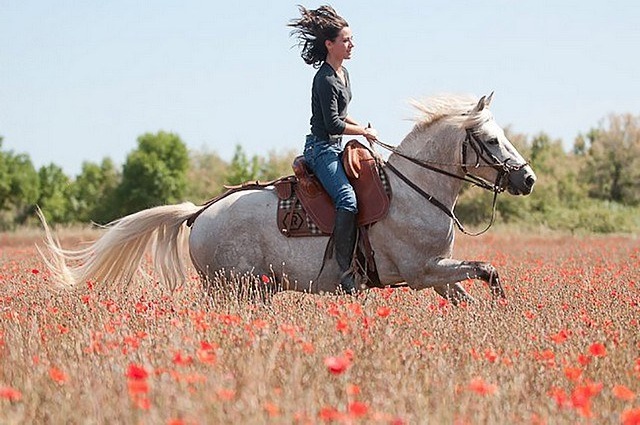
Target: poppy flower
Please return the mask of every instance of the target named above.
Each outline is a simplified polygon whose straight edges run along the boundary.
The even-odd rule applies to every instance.
[[[193,359],[191,356],[182,354],[182,353],[183,352],[180,351],[176,352],[172,360],[172,362],[176,365],[187,366],[193,363]]]
[[[356,395],[360,394],[361,391],[359,386],[355,384],[348,384],[346,390],[348,395]]]
[[[472,379],[469,384],[467,388],[471,391],[481,395],[490,395],[494,394],[497,390],[497,386],[492,384],[488,383],[481,378],[477,377]]]
[[[589,353],[595,357],[602,357],[606,356],[606,348],[603,344],[599,343],[593,343],[589,348]]]
[[[565,367],[564,372],[565,376],[571,381],[577,381],[581,378],[582,371],[580,368],[574,367]]]
[[[279,415],[280,411],[279,407],[275,404],[271,402],[265,402],[263,405],[264,410],[267,412],[270,417],[274,417]]]
[[[620,420],[623,425],[640,425],[640,407],[626,410],[620,415]]]
[[[64,372],[57,368],[53,367],[52,366],[49,370],[49,375],[52,380],[60,384],[61,384],[67,381],[67,376]]]
[[[342,417],[343,416],[336,408],[329,406],[324,406],[320,411],[318,415],[320,419],[326,422],[330,422],[339,421]]]
[[[13,402],[14,401],[20,401],[22,398],[22,393],[18,390],[14,388],[10,387],[0,387],[0,398],[8,400]]]
[[[553,342],[557,344],[561,344],[565,342],[568,338],[570,334],[568,331],[564,330],[560,330],[557,334],[552,335],[549,337]]]
[[[348,411],[351,416],[357,418],[361,418],[367,415],[369,408],[367,404],[362,402],[356,401],[349,403],[348,407]]]
[[[225,388],[220,388],[222,389],[217,390],[216,394],[220,400],[229,401],[231,400],[235,397],[236,393],[234,390],[229,389]]]
[[[350,365],[350,360],[343,356],[332,356],[325,358],[324,363],[328,369],[331,374],[337,375],[341,374],[347,370]]]
[[[143,366],[139,366],[135,364],[130,364],[126,375],[129,379],[136,380],[143,380],[147,378],[148,377],[148,373]]]
[[[391,308],[386,306],[380,306],[382,307],[378,307],[376,311],[377,315],[382,318],[385,318],[389,316],[391,312]]]
[[[628,401],[632,401],[635,397],[635,393],[627,387],[623,385],[616,385],[612,387],[612,392],[615,397],[621,400]]]

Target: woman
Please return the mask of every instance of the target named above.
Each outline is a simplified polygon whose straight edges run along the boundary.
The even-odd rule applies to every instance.
[[[342,274],[341,285],[345,292],[352,294],[357,292],[351,268],[351,261],[356,239],[356,225],[357,203],[355,193],[345,174],[341,159],[342,147],[342,135],[361,135],[371,142],[376,139],[377,131],[370,127],[363,127],[348,115],[347,110],[351,97],[351,85],[348,72],[343,66],[344,61],[351,58],[351,53],[354,46],[352,32],[347,22],[330,6],[322,6],[312,11],[300,6],[301,17],[290,22],[289,26],[294,28],[291,34],[297,37],[302,50],[300,55],[306,63],[318,69],[312,83],[312,100],[311,133],[306,138],[304,157],[308,165],[332,198],[336,209],[336,216],[334,232],[336,258]]]

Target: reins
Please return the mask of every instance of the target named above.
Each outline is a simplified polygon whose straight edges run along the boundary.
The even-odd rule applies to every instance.
[[[494,223],[497,206],[497,195],[505,190],[500,186],[500,182],[509,172],[520,169],[526,165],[512,166],[506,161],[502,162],[489,152],[483,142],[478,139],[471,129],[467,129],[465,139],[462,144],[462,164],[451,164],[461,166],[466,175],[461,176],[437,167],[426,161],[409,156],[398,150],[396,146],[390,145],[376,139],[373,142],[395,154],[421,167],[474,185],[486,190],[493,192],[492,213],[489,224],[482,230],[476,233],[467,231],[454,212],[432,195],[423,190],[395,167],[386,160],[384,165],[415,191],[451,218],[455,225],[462,233],[472,236],[478,236],[488,231]],[[468,173],[466,160],[468,145],[472,148],[476,154],[477,159],[474,168],[479,168],[481,158],[491,167],[498,171],[495,183],[492,184],[481,178]]]

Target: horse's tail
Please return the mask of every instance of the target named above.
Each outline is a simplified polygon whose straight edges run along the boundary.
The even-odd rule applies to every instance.
[[[59,242],[52,234],[41,211],[37,211],[46,233],[45,243],[47,254],[38,248],[56,284],[62,287],[70,288],[90,281],[99,286],[127,286],[139,269],[147,248],[151,248],[155,268],[159,270],[160,280],[172,290],[184,282],[186,277],[185,251],[188,244],[188,231],[184,222],[201,207],[188,203],[160,206],[137,212],[114,221],[105,226],[106,232],[98,239],[86,247],[75,250],[62,249]]]

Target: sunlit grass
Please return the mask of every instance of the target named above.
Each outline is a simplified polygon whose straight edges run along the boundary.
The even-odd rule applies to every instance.
[[[458,238],[455,257],[491,261],[501,273],[508,296],[507,303],[492,304],[484,283],[467,281],[463,284],[479,302],[455,308],[430,291],[371,290],[359,298],[280,293],[267,303],[253,302],[232,278],[230,291],[203,292],[195,274],[187,285],[174,294],[141,278],[125,293],[60,294],[48,290],[47,275],[29,237],[0,235],[0,380],[0,423],[140,423],[159,424],[278,423],[370,423],[393,424],[434,423],[638,423],[640,404],[639,275],[640,249],[637,238],[619,236],[603,237],[535,236],[498,232],[474,239]],[[77,243],[92,234],[80,232],[64,243]]]

